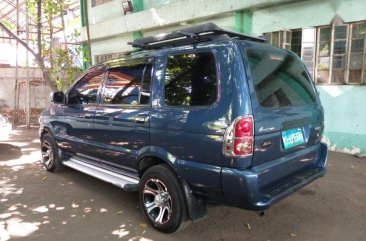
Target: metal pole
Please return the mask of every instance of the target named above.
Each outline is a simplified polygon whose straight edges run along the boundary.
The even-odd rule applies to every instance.
[[[88,1],[84,0],[82,0],[83,2],[83,11],[85,19],[84,20],[86,25],[87,35],[87,39],[89,54],[89,62],[91,66],[93,64],[92,53],[91,47],[90,30],[89,22],[88,11]]]
[[[29,128],[30,128],[30,118],[31,114],[30,103],[30,89],[29,70],[29,54],[27,50],[26,55],[26,84],[27,82],[26,89],[26,127]],[[28,4],[26,1],[26,44],[29,45],[29,17],[28,8]]]
[[[18,123],[18,119],[19,101],[19,97],[18,90],[19,92],[18,79],[18,64],[19,66],[18,59],[18,50],[19,44],[18,46],[18,41],[16,41],[16,57],[15,76],[15,87],[14,104],[13,123]],[[19,0],[16,0],[16,25],[17,35],[19,35]]]

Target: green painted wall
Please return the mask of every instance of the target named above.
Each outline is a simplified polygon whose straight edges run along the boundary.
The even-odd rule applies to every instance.
[[[339,150],[351,153],[359,153],[366,154],[366,112],[365,108],[366,96],[366,86],[326,86],[318,85],[317,88],[319,92],[321,101],[325,112],[325,126],[324,139],[329,145],[331,150]]]
[[[144,1],[142,0],[134,0],[132,1],[133,3],[133,12],[139,12],[144,10]],[[133,32],[133,36],[132,34],[134,40],[139,38],[143,37],[143,32],[141,31],[137,31]]]
[[[245,11],[236,11],[235,14],[235,31],[237,32],[244,33],[249,35],[252,34],[252,19],[253,15],[252,11],[248,10],[243,10]]]
[[[136,12],[143,11],[144,9],[144,1],[142,0],[132,0],[133,7],[133,11]]]
[[[89,68],[90,64],[90,60],[88,61],[86,61],[87,57],[85,56],[89,56],[90,51],[89,47],[87,43],[83,43],[82,45],[82,49],[83,59],[84,60],[82,64],[84,70],[88,68]],[[85,11],[86,7],[85,3],[86,4],[87,4],[86,0],[80,0],[80,9],[81,21],[81,25],[82,27],[86,26],[86,20],[87,16]]]

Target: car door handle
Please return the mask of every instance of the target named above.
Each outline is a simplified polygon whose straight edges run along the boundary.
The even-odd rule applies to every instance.
[[[142,124],[148,121],[149,117],[148,114],[140,114],[136,116],[134,120],[136,123],[140,123]]]
[[[88,113],[89,114],[85,114],[84,117],[85,118],[89,119],[92,118],[92,114]]]

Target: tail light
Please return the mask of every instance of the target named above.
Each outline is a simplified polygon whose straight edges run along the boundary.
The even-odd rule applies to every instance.
[[[238,117],[228,128],[225,133],[223,150],[225,156],[238,157],[242,157],[249,156],[253,154],[253,144],[254,140],[253,133],[254,125],[253,118],[250,114],[250,116],[246,116]]]

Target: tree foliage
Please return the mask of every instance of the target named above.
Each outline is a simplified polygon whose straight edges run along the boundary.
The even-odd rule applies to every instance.
[[[51,79],[55,84],[59,90],[63,90],[65,88],[64,84],[70,85],[74,80],[76,75],[82,71],[75,63],[79,56],[81,56],[83,46],[75,44],[80,36],[80,32],[74,31],[71,35],[66,35],[65,30],[65,22],[64,17],[66,13],[65,4],[63,0],[27,0],[29,14],[38,22],[38,28],[41,28],[41,34],[37,37],[36,41],[38,45],[38,52],[48,70]],[[62,32],[65,43],[61,46],[55,47],[56,43],[54,41],[55,34],[61,30]],[[80,62],[89,60],[83,59]]]
[[[65,21],[64,17],[66,13],[66,5],[65,1],[59,0],[26,0],[29,17],[37,23],[35,28],[33,23],[29,32],[37,31],[37,35],[30,33],[30,41],[26,42],[20,37],[16,31],[17,27],[4,20],[0,20],[0,27],[19,43],[27,49],[27,51],[33,55],[38,65],[42,70],[44,79],[53,91],[65,89],[64,84],[70,85],[74,80],[77,74],[81,72],[80,66],[89,61],[86,57],[79,57],[83,55],[89,56],[85,50],[86,46],[83,46],[77,43],[80,36],[79,32],[75,31],[67,36],[65,30]],[[64,44],[55,43],[55,36],[61,33],[63,34]]]
[[[83,46],[77,43],[80,36],[79,32],[75,31],[67,36],[65,30],[65,22],[64,17],[67,12],[65,3],[61,0],[26,0],[29,17],[36,22],[36,27],[37,35],[31,34],[28,43],[24,41],[14,32],[17,28],[4,20],[0,20],[0,27],[18,42],[22,45],[34,56],[37,63],[42,70],[44,78],[49,86],[54,90],[62,90],[65,88],[64,84],[70,85],[74,80],[76,75],[81,72],[80,66],[89,60],[85,58],[81,58],[83,51]],[[60,44],[55,42],[56,33],[63,34],[64,43]],[[29,31],[35,31],[33,28]],[[79,65],[75,64],[79,61]]]

